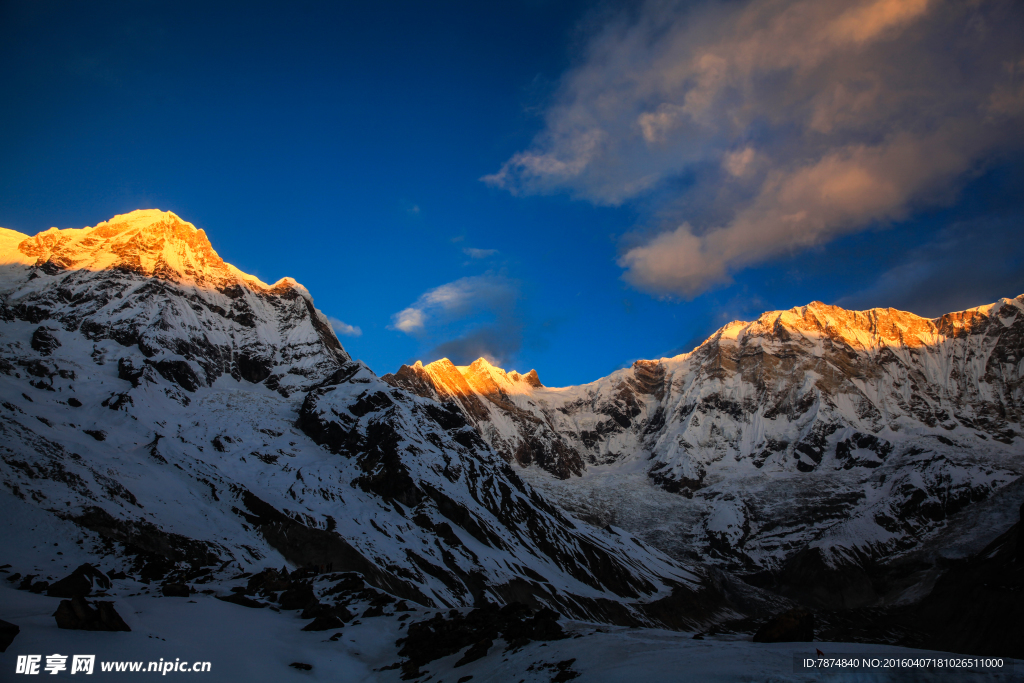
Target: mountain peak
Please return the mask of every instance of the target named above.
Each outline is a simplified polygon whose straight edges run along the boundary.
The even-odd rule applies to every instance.
[[[984,325],[993,315],[1011,320],[1024,311],[1024,294],[1015,298],[1003,298],[997,302],[943,315],[937,318],[926,318],[913,313],[893,308],[875,308],[864,310],[850,310],[818,301],[786,310],[765,311],[754,321],[733,321],[720,328],[693,351],[676,356],[675,360],[682,360],[698,350],[724,342],[744,344],[761,339],[775,339],[784,340],[797,336],[811,341],[828,338],[859,350],[901,347],[921,347],[934,344],[941,338],[967,334],[977,325]]]
[[[499,391],[507,393],[527,393],[531,390],[521,386],[524,382],[528,387],[538,388],[542,387],[535,369],[523,375],[513,370],[507,372],[503,369],[494,365],[487,358],[481,357],[468,366],[457,366],[457,368],[471,385],[481,394],[486,395]]]
[[[171,212],[157,209],[144,209],[118,215],[93,227],[74,229],[50,228],[31,237],[7,230],[0,234],[0,262],[40,268],[51,274],[66,270],[115,270],[175,281],[180,283],[222,289],[236,284],[260,291],[284,287],[302,287],[289,278],[284,278],[271,286],[225,262],[213,248],[205,232]]]

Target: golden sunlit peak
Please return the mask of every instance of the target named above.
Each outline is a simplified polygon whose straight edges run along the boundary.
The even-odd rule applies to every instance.
[[[61,229],[55,227],[32,236],[0,228],[0,264],[47,269],[52,273],[74,270],[119,270],[143,276],[155,277],[206,288],[220,288],[242,285],[253,290],[272,292],[286,288],[296,289],[308,299],[308,291],[291,278],[283,278],[271,286],[223,261],[213,248],[205,232],[171,212],[157,209],[142,209],[115,216],[92,227]]]
[[[518,393],[529,393],[532,388],[539,388],[543,386],[540,382],[536,371],[532,370],[524,375],[513,370],[508,372],[494,365],[486,357],[481,357],[468,366],[456,366],[460,373],[479,391],[485,394],[497,389],[507,392]]]
[[[473,394],[488,395],[530,394],[534,389],[545,387],[540,381],[536,369],[524,374],[514,371],[507,372],[503,369],[495,366],[489,358],[481,357],[469,365],[455,366],[449,358],[442,358],[427,364],[419,360],[412,364],[403,366],[396,375],[408,378],[410,373],[426,379],[442,394],[454,396],[468,396]]]

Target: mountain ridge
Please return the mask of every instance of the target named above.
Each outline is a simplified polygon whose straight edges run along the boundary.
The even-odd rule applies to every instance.
[[[460,405],[483,438],[521,469],[524,476],[570,510],[597,523],[613,521],[678,558],[700,556],[745,574],[780,573],[809,553],[824,567],[860,566],[894,558],[926,542],[954,516],[1024,475],[1024,295],[929,319],[891,308],[850,311],[818,302],[725,325],[692,351],[669,358],[642,360],[588,384],[557,388],[529,388],[495,398],[487,393],[434,397]],[[429,378],[405,366],[384,379],[430,396]],[[547,457],[534,457],[521,446],[537,431],[561,449]],[[659,489],[674,495],[663,500],[654,493]],[[646,520],[643,509],[659,521]]]

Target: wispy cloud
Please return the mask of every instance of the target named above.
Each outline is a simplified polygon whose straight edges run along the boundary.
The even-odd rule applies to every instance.
[[[499,253],[497,249],[482,249],[467,247],[462,250],[464,254],[474,259],[483,259]]]
[[[334,317],[328,316],[328,320],[336,334],[340,336],[358,337],[362,335],[362,330],[357,326],[350,325]]]
[[[579,66],[566,73],[546,117],[546,126],[527,149],[515,155],[484,181],[516,193],[567,193],[605,206],[640,201],[648,209],[653,235],[637,237],[619,258],[626,280],[640,289],[661,295],[692,297],[729,279],[735,270],[880,224],[905,218],[920,207],[948,201],[962,181],[995,153],[1024,144],[1024,44],[1024,6],[1013,0],[954,2],[943,0],[760,0],[693,6],[679,2],[653,0],[611,22],[591,37]]]
[[[425,292],[410,306],[394,314],[390,328],[420,339],[426,345],[431,346],[429,361],[446,355],[456,363],[467,363],[483,355],[500,363],[508,360],[522,345],[523,329],[518,306],[520,296],[517,282],[501,275],[489,274],[458,279]]]

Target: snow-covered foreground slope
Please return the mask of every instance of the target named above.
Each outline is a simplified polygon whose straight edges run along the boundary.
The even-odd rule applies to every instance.
[[[381,670],[395,662],[395,641],[403,636],[405,624],[394,615],[366,619],[336,631],[304,632],[294,614],[248,609],[199,594],[192,600],[159,597],[141,592],[147,587],[124,580],[114,604],[133,629],[128,633],[58,631],[50,616],[59,600],[15,590],[0,584],[0,601],[8,617],[22,626],[15,646],[0,656],[0,677],[16,681],[14,653],[45,655],[96,654],[97,664],[88,680],[107,681],[149,680],[158,673],[101,672],[101,662],[157,662],[163,661],[210,662],[209,673],[171,672],[166,676],[228,682],[271,683],[294,681],[395,682],[402,680],[400,670]],[[569,638],[547,643],[533,643],[509,652],[500,641],[481,659],[456,667],[463,651],[435,661],[425,667],[423,680],[448,681],[548,683],[563,671],[579,674],[571,679],[583,683],[616,683],[634,680],[669,681],[767,681],[788,682],[835,681],[1018,681],[1022,662],[1005,659],[1006,674],[957,671],[955,676],[918,671],[863,673],[793,673],[793,655],[815,658],[817,649],[824,647],[831,658],[869,654],[915,659],[951,655],[892,646],[837,643],[751,643],[749,637],[723,636],[694,640],[692,632],[634,629],[571,621],[564,623]],[[411,612],[413,619],[426,618],[430,611]],[[64,670],[57,678],[77,679]],[[308,670],[292,667],[293,662],[308,665]]]
[[[704,558],[752,576],[834,569],[888,561],[927,542],[958,514],[1024,475],[1024,382],[1024,300],[1023,296],[932,320],[888,308],[855,313],[821,303],[763,314],[755,323],[729,323],[691,353],[654,361],[641,361],[587,386],[545,388],[534,373],[529,381],[480,361],[458,368],[446,360],[404,367],[383,380],[459,407],[487,442],[523,469],[522,475],[582,518],[624,527],[677,558]],[[863,604],[879,597],[869,579],[860,574],[847,583],[837,606]],[[1006,528],[980,530],[981,539],[990,539]]]
[[[388,385],[346,354],[305,289],[290,279],[268,286],[222,262],[202,233],[169,212],[146,211],[117,217],[94,228],[46,232],[31,238],[5,232],[0,280],[0,500],[5,511],[23,503],[89,530],[102,540],[94,552],[116,554],[129,569],[135,555],[150,563],[172,561],[228,574],[280,565],[359,572],[375,587],[426,606],[462,606],[482,600],[550,605],[566,615],[624,624],[700,625],[731,614],[697,569],[686,567],[623,532],[584,525],[547,502],[484,444],[458,411]],[[28,549],[25,543],[6,546],[4,561],[14,564]],[[44,565],[19,568],[54,578]]]

